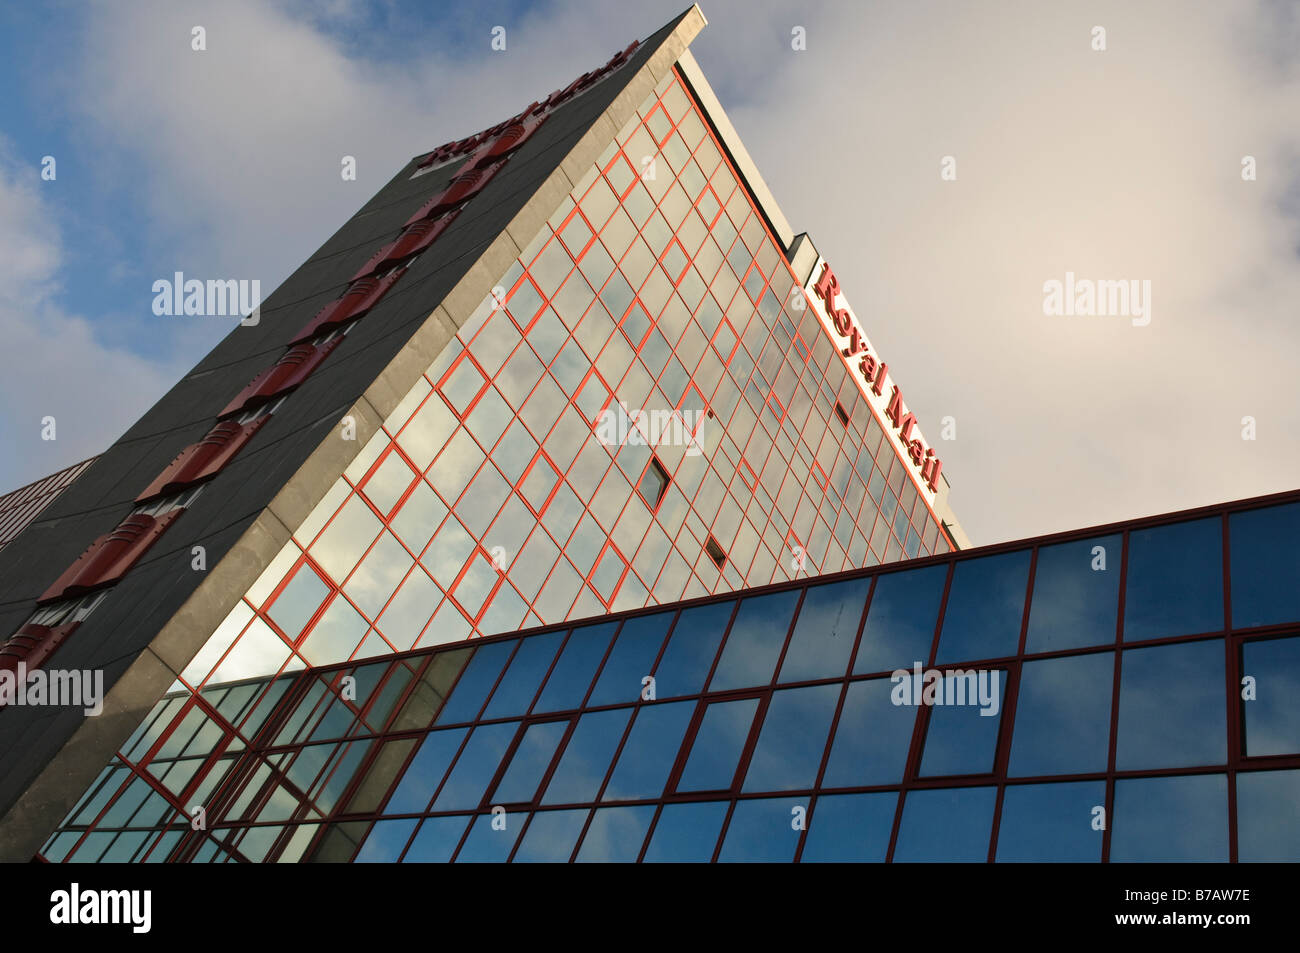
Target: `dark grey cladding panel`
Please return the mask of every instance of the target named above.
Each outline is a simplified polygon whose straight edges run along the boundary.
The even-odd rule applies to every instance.
[[[0,761],[5,768],[0,773],[0,803],[7,809],[43,769],[54,752],[58,751],[86,719],[82,708],[25,708],[6,709],[6,716],[11,712],[25,717],[11,720],[7,717],[0,720]],[[132,659],[119,659],[106,665],[104,669],[104,691],[128,669]],[[102,758],[105,766],[111,755]],[[69,794],[74,801],[79,792]]]
[[[555,111],[448,229],[234,459],[56,654],[52,663],[66,669],[108,665],[106,691],[193,592],[203,575],[190,569],[191,547],[205,545],[209,568],[214,567],[484,251],[514,217],[676,25],[680,17],[642,44],[621,70]],[[461,169],[459,161],[412,180],[415,161],[409,162],[265,301],[257,327],[234,327],[226,337],[109,449],[16,541],[0,551],[0,626],[7,637],[32,612],[35,598],[99,535],[112,529],[129,512],[131,500],[187,445],[200,437],[215,421],[215,415],[246,383],[276,360],[300,327],[343,290],[349,278],[381,245],[393,239],[411,214]],[[79,711],[51,715],[47,710],[13,707],[0,712],[0,747],[6,767],[0,778],[0,814],[4,813],[44,765],[69,739],[84,717]]]

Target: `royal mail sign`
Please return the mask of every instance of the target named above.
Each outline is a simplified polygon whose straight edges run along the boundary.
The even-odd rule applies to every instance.
[[[912,464],[911,475],[919,492],[933,505],[943,464],[920,432],[915,415],[907,410],[900,390],[888,376],[888,366],[871,346],[856,317],[845,301],[837,278],[827,262],[820,257],[804,290],[832,340],[840,345],[840,352],[863,393],[876,411],[886,433],[898,453]]]

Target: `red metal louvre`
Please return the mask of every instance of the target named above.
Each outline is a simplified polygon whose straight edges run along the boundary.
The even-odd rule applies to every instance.
[[[321,344],[302,343],[294,346],[274,365],[256,377],[221,411],[218,418],[225,418],[237,413],[257,407],[278,395],[300,385],[340,342],[340,338]]]
[[[162,533],[184,510],[178,507],[160,516],[138,513],[127,517],[118,527],[96,540],[38,599],[38,604],[85,593],[117,582],[148,550]]]
[[[186,447],[155,479],[136,499],[138,503],[169,494],[211,477],[224,467],[265,423],[270,417],[262,417],[243,425],[231,420],[218,423],[199,441]]]
[[[454,210],[436,219],[419,221],[406,227],[396,240],[384,246],[354,275],[353,280],[358,280],[421,251],[437,239],[458,215],[458,210]]]
[[[24,626],[0,646],[0,670],[16,672],[19,664],[24,663],[29,671],[41,666],[68,636],[81,624],[77,620],[53,626],[30,623]]]
[[[504,164],[503,160],[478,168],[472,168],[462,172],[452,179],[445,190],[428,201],[406,222],[408,226],[425,219],[436,216],[473,197],[500,171]]]
[[[401,272],[395,272],[382,278],[372,277],[355,279],[342,296],[328,304],[310,321],[302,328],[290,343],[299,344],[321,333],[339,326],[365,313],[372,308],[401,276]]]
[[[536,131],[547,117],[546,113],[511,123],[493,140],[485,146],[485,150],[476,164],[483,165],[504,157],[521,147]]]

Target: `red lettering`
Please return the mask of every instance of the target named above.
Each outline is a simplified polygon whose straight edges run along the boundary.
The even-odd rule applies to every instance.
[[[879,365],[872,390],[876,395],[883,395],[883,386],[887,375],[888,367],[887,363],[881,363]]]
[[[814,287],[815,293],[825,302],[828,312],[833,311],[833,300],[840,292],[839,283],[828,263],[824,263],[822,275]]]
[[[933,465],[930,470],[927,485],[932,492],[938,493],[937,482],[942,466],[941,461],[936,457],[933,461]]]

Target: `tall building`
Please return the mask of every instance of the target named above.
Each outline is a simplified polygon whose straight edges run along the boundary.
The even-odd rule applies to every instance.
[[[0,711],[0,849],[6,859],[62,861],[1296,859],[1300,789],[1300,607],[1286,550],[1300,526],[1300,493],[972,550],[948,504],[947,473],[823,255],[787,224],[686,47],[705,22],[697,9],[492,129],[414,158],[271,297],[0,552],[3,671],[104,671],[103,713],[15,702]]]
[[[697,8],[502,123],[413,159],[298,270],[0,553],[0,628],[13,634],[0,647],[0,672],[103,672],[103,713],[1,692],[0,847],[8,858],[30,858],[161,699],[186,698],[182,719],[229,718],[205,701],[218,686],[482,636],[952,550],[966,542],[947,502],[947,475],[813,243],[789,228],[686,47],[705,21]],[[162,803],[186,812],[199,792],[220,787],[223,761],[199,759],[164,777],[139,769]]]

